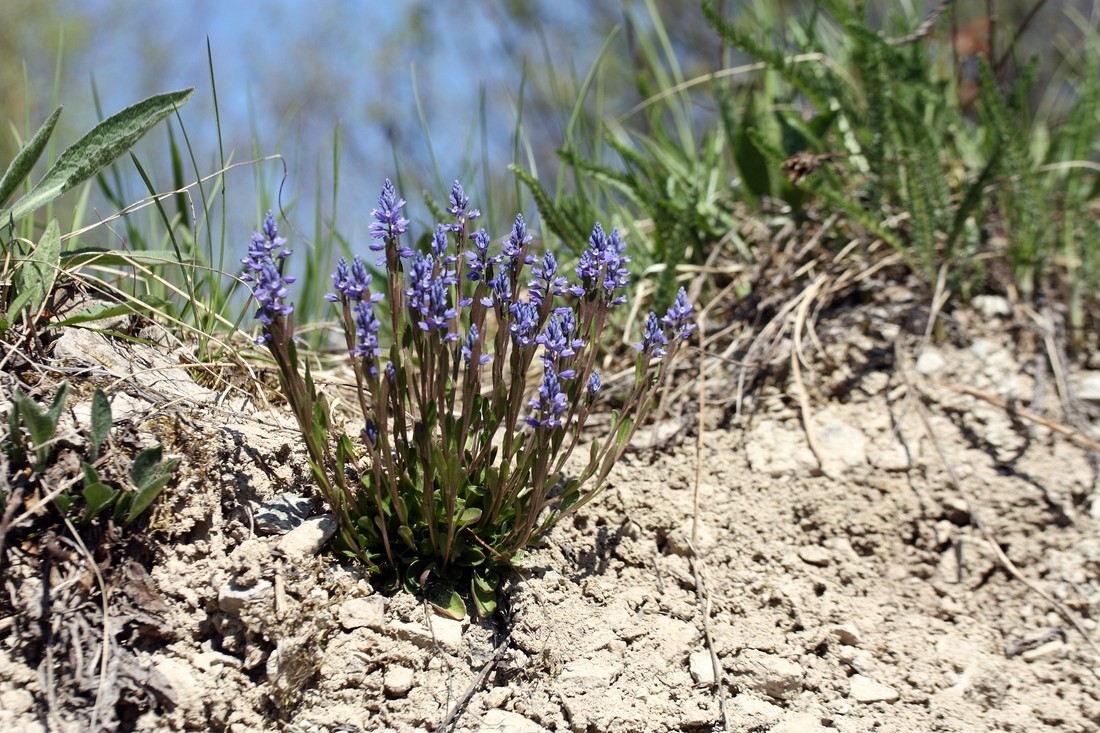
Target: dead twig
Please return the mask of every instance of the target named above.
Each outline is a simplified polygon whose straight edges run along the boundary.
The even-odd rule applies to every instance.
[[[1005,410],[1011,418],[1021,418],[1037,424],[1066,437],[1083,449],[1093,451],[1100,452],[1100,442],[1094,440],[1075,428],[1053,420],[1021,407],[1002,397],[968,386],[936,381],[937,385],[959,393],[974,397]]]
[[[482,666],[475,679],[436,729],[434,733],[444,733],[448,727],[454,725],[473,697],[485,684],[490,674],[508,647],[510,637],[506,637],[494,650],[489,660]]]

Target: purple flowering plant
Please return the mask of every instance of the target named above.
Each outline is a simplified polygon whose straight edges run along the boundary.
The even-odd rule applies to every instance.
[[[571,282],[550,250],[536,258],[523,216],[518,215],[507,238],[495,253],[488,232],[470,226],[479,214],[457,181],[449,194],[448,221],[437,225],[424,252],[403,244],[410,222],[400,214],[405,202],[387,179],[373,214],[371,251],[379,252],[380,288],[362,259],[340,260],[332,276],[333,292],[326,296],[338,308],[363,420],[350,435],[337,429],[307,370],[300,368],[293,338],[293,308],[285,302],[293,279],[282,275],[282,263],[289,254],[270,214],[250,244],[244,279],[252,283],[261,333],[256,343],[266,345],[277,363],[284,392],[302,431],[314,477],[338,521],[341,550],[410,587],[446,589],[440,607],[465,610],[456,584],[469,582],[470,594],[480,614],[492,610],[501,571],[556,524],[597,496],[662,384],[682,341],[692,332],[692,308],[683,289],[663,319],[650,313],[638,351],[634,384],[619,409],[613,411],[608,436],[590,441],[587,464],[574,476],[566,471],[603,384],[595,363],[611,309],[626,302],[630,261],[617,229],[608,234],[596,223]],[[379,343],[384,320],[392,337],[390,344]]]

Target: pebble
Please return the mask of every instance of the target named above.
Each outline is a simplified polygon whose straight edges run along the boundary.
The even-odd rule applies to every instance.
[[[290,560],[302,560],[310,558],[318,554],[323,546],[334,536],[338,528],[337,522],[334,516],[329,513],[308,519],[286,534],[278,543],[276,549]]]
[[[314,507],[314,502],[310,498],[298,496],[291,493],[282,493],[272,501],[261,504],[256,510],[254,516],[256,532],[261,535],[283,535],[299,526],[308,518]]]
[[[261,579],[252,585],[247,587],[239,586],[236,581],[230,581],[221,586],[218,591],[218,603],[219,609],[227,613],[239,614],[245,606],[263,597],[272,587],[272,583],[267,580]]]
[[[397,665],[389,667],[384,674],[383,685],[385,694],[390,697],[405,697],[412,688],[414,677],[414,671],[408,667]]]
[[[346,601],[341,605],[338,616],[340,625],[347,630],[351,630],[364,627],[374,630],[379,631],[383,628],[385,619],[385,599],[380,596],[372,596],[367,598],[353,598]]]
[[[0,709],[11,713],[15,715],[20,715],[32,710],[34,706],[34,699],[32,694],[28,691],[21,689],[12,689],[0,694]]]
[[[1012,312],[1012,307],[1008,299],[1001,296],[989,295],[977,295],[971,301],[971,306],[986,318],[1003,317],[1011,316]]]
[[[1090,373],[1081,377],[1077,386],[1077,398],[1089,401],[1100,402],[1100,373]]]
[[[545,733],[546,729],[534,722],[516,713],[498,709],[492,709],[487,711],[478,729],[478,733]]]
[[[804,546],[798,550],[799,557],[806,563],[818,567],[826,567],[831,561],[831,555],[825,548],[818,546]]]
[[[455,654],[459,652],[462,642],[462,621],[440,617],[433,617],[431,630],[423,624],[417,623],[393,622],[387,627],[387,631],[398,638],[404,639],[424,649],[433,649],[437,643],[443,649],[449,653]]]
[[[828,476],[842,476],[848,471],[866,465],[867,461],[866,437],[861,430],[846,423],[838,417],[827,413],[818,416],[816,438],[820,447],[824,464],[822,468]]]
[[[710,653],[705,650],[700,650],[689,654],[689,672],[694,682],[700,685],[713,685],[716,681]]]
[[[591,688],[605,688],[610,686],[621,671],[621,667],[590,660],[575,660],[564,664],[558,679],[563,682],[571,682]]]
[[[830,628],[830,634],[842,644],[855,647],[861,646],[862,640],[862,635],[857,626],[850,623],[836,625]]]
[[[745,649],[728,664],[731,676],[741,676],[741,683],[750,688],[778,700],[791,699],[802,691],[803,671],[799,665],[782,657],[751,649]]]
[[[915,367],[917,373],[926,376],[933,376],[937,375],[943,371],[947,364],[946,360],[936,349],[928,348],[923,351],[918,358]]]
[[[900,695],[894,688],[875,681],[860,674],[856,674],[849,679],[850,685],[849,697],[857,702],[866,704],[878,702],[894,703],[899,699]]]
[[[819,470],[817,459],[809,448],[802,431],[787,429],[774,420],[761,420],[752,430],[746,442],[746,456],[752,470],[756,472],[767,472],[771,477],[776,478],[789,474],[798,475],[817,474]]]

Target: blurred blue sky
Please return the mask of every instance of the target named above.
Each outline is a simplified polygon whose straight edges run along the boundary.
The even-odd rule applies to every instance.
[[[461,163],[468,158],[479,160],[479,89],[485,88],[491,167],[502,171],[512,159],[515,101],[526,61],[546,67],[538,29],[511,24],[501,2],[455,3],[443,12],[427,3],[339,0],[236,2],[200,0],[185,3],[163,0],[59,0],[63,11],[86,19],[86,35],[67,44],[60,95],[66,107],[66,122],[81,131],[94,123],[93,78],[105,115],[155,93],[193,86],[198,90],[181,115],[207,173],[212,170],[216,145],[206,42],[211,46],[224,138],[236,161],[252,158],[251,139],[255,131],[260,154],[283,153],[290,173],[284,201],[300,197],[297,227],[309,232],[319,164],[323,189],[331,187],[333,125],[339,120],[343,134],[339,228],[361,244],[365,242],[366,218],[383,178],[396,176],[392,144],[399,148],[404,177],[432,184],[427,147],[411,91],[414,68],[444,183],[472,174]],[[606,12],[596,19],[587,0],[534,1],[556,74],[587,73],[614,21]],[[143,146],[143,161],[168,181],[164,130],[157,130]],[[529,133],[551,150],[561,142],[554,119],[535,120]],[[55,50],[46,49],[40,58],[27,60],[50,78]],[[256,208],[254,190],[229,202],[246,208],[250,221]],[[281,177],[281,167],[268,163],[264,177],[272,183]],[[231,176],[251,186],[252,173],[242,170]],[[418,189],[403,192],[411,202],[420,198]],[[480,181],[465,180],[476,196]],[[43,118],[49,100],[38,99]]]

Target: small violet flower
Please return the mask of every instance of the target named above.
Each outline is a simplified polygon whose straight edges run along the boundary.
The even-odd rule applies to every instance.
[[[536,341],[544,346],[545,352],[541,358],[545,367],[549,368],[560,365],[562,359],[575,355],[576,349],[583,345],[583,341],[579,339],[571,339],[572,334],[575,329],[575,320],[571,312],[564,314],[555,314],[550,317],[544,333],[538,336]],[[575,376],[575,370],[569,369],[560,372],[558,376],[562,379],[569,379]]]
[[[370,225],[369,232],[371,237],[381,242],[372,242],[368,247],[373,251],[384,251],[386,242],[394,240],[407,231],[409,220],[401,216],[400,210],[405,206],[406,202],[405,198],[399,198],[393,185],[390,180],[386,179],[381,193],[378,199],[378,207],[371,211],[371,216],[376,220]],[[401,257],[410,257],[413,251],[407,247],[403,247],[398,251]],[[383,256],[375,263],[381,265],[386,261]]]
[[[504,242],[502,256],[496,259],[501,262],[508,262],[514,267],[525,249],[532,240],[531,236],[527,234],[525,222],[521,214],[517,214],[516,218],[509,236]],[[530,265],[536,261],[533,256],[527,256],[523,262]]]
[[[597,284],[602,282],[602,292],[597,294],[610,305],[617,305],[626,302],[626,296],[622,292],[630,283],[630,271],[625,265],[633,259],[624,253],[626,247],[616,227],[608,236],[597,222],[589,240],[589,247],[582,253],[578,263],[576,272],[582,284],[571,287],[570,292],[578,296],[593,295]]]
[[[660,322],[655,314],[651,311],[647,317],[645,329],[642,342],[634,345],[635,348],[646,354],[656,357],[663,357],[667,352],[668,339],[663,330]]]
[[[500,306],[502,310],[508,310],[512,299],[512,291],[508,268],[501,266],[495,278],[488,283],[492,293],[481,299],[481,303],[488,307],[493,306],[495,302]]]
[[[486,230],[480,229],[472,233],[471,238],[473,249],[467,250],[465,254],[467,261],[467,279],[471,281],[483,280],[490,260],[488,253],[490,238]]]
[[[241,260],[247,270],[241,276],[242,281],[254,283],[253,294],[258,307],[253,317],[267,327],[273,326],[277,318],[291,314],[294,307],[283,302],[289,293],[288,286],[296,280],[291,276],[283,276],[275,262],[275,258],[282,260],[292,252],[288,249],[280,249],[287,240],[278,236],[277,225],[273,216],[269,210],[263,225],[263,234],[254,233],[249,244],[248,256]],[[264,333],[254,342],[259,345],[270,343],[273,338],[266,328]]]
[[[542,304],[547,297],[560,296],[568,292],[566,285],[568,280],[564,277],[556,275],[558,266],[556,259],[551,251],[546,251],[540,263],[531,268],[534,279],[528,283],[532,302],[541,308]],[[554,311],[559,313],[570,309],[563,307]]]
[[[695,327],[691,322],[693,307],[688,301],[685,289],[681,286],[674,302],[665,315],[661,320],[662,324],[668,329],[672,338],[686,339],[691,334]]]
[[[428,332],[437,331],[446,331],[449,322],[457,316],[457,309],[448,307],[447,288],[440,278],[432,281],[428,289],[427,302],[422,304],[420,308],[423,319],[417,323],[421,329]],[[450,332],[444,335],[443,342],[458,340],[458,333]]]
[[[558,376],[551,367],[547,367],[537,395],[531,399],[530,404],[534,411],[532,415],[526,418],[527,424],[534,428],[547,427],[556,427],[562,424],[560,416],[568,410],[568,400],[559,383]]]
[[[465,193],[460,183],[456,180],[453,184],[449,197],[450,206],[446,210],[457,219],[457,223],[446,227],[449,231],[461,232],[463,228],[463,220],[468,221],[472,221],[481,215],[479,209],[473,209],[468,212],[466,210],[469,202],[469,198]]]
[[[353,356],[364,358],[372,377],[376,377],[378,373],[375,357],[380,353],[380,348],[377,335],[381,325],[373,311],[373,304],[368,299],[357,303],[355,307],[356,337],[356,346],[348,352]]]
[[[594,400],[601,388],[602,382],[599,372],[594,370],[589,379],[586,386],[587,395],[589,400]]]
[[[535,333],[537,328],[539,317],[538,309],[533,302],[521,301],[510,306],[510,313],[513,318],[509,328],[518,347],[528,347],[536,344]]]
[[[342,297],[350,301],[370,300],[372,302],[377,302],[383,298],[382,294],[371,294],[369,288],[372,278],[365,265],[359,256],[355,256],[350,267],[345,258],[341,257],[332,276],[335,293],[328,293],[323,297],[331,302],[339,302]]]
[[[471,324],[467,337],[461,348],[461,353],[468,367],[473,357],[474,346],[478,344],[481,337],[476,324]],[[491,356],[487,354],[480,354],[478,362],[481,366],[487,363],[491,360]]]

